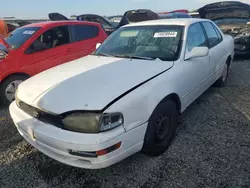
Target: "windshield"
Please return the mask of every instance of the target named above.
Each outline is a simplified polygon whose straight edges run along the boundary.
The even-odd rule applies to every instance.
[[[23,45],[32,35],[40,29],[40,27],[22,27],[24,28],[19,28],[13,31],[9,36],[5,38],[6,42],[10,45],[12,49],[16,49]]]
[[[173,61],[178,59],[182,41],[183,26],[176,26],[172,25],[168,26],[157,26],[142,26],[124,27],[118,30],[111,35],[97,50],[94,54],[95,55],[109,56],[129,58],[154,59],[158,58],[164,61]]]
[[[240,23],[238,24],[244,23],[244,24],[248,22],[249,20],[248,19],[236,18],[230,18],[226,19],[215,20],[213,21],[217,24],[231,24]]]

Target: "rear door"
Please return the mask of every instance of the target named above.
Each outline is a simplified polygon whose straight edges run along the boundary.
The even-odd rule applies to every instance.
[[[223,39],[220,33],[220,36],[214,25],[210,22],[206,21],[207,22],[202,22],[202,24],[205,30],[207,36],[209,51],[209,64],[213,65],[209,73],[209,79],[211,83],[214,83],[217,79],[219,74],[220,77],[221,76],[220,69],[222,69],[226,61],[226,54],[227,56],[226,50],[224,47],[223,42],[222,44]]]
[[[83,57],[84,56],[88,55],[94,51],[97,43],[103,42],[101,41],[99,34],[99,29],[98,27],[94,25],[82,24],[75,24],[70,26],[70,31],[72,38],[72,42],[70,46],[68,57],[67,56],[68,60],[71,60]]]
[[[60,26],[49,28],[33,41],[29,48],[25,50],[24,54],[23,58],[24,57],[22,61],[27,62],[28,62],[30,66],[34,67],[35,73],[38,73],[60,64],[67,62],[67,56],[68,50],[70,46],[70,37],[68,27],[67,25],[62,25],[64,26]],[[36,47],[34,47],[39,45],[44,47],[40,49],[36,49]]]

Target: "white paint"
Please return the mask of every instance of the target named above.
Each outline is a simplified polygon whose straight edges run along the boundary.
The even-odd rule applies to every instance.
[[[18,108],[13,102],[10,107],[10,113],[21,135],[31,144],[47,155],[57,160],[70,165],[85,168],[102,168],[113,164],[141,150],[147,125],[147,121],[158,104],[168,95],[174,93],[178,95],[181,101],[181,113],[198,97],[214,83],[222,74],[227,58],[234,55],[234,43],[233,38],[222,34],[224,40],[219,44],[209,50],[209,54],[205,56],[206,49],[198,50],[202,57],[194,57],[184,60],[187,53],[186,44],[187,33],[190,25],[200,21],[199,19],[176,19],[174,20],[160,20],[138,23],[133,25],[155,25],[159,24],[166,25],[185,25],[184,38],[180,58],[175,62],[163,62],[158,59],[154,61],[144,60],[134,60],[118,58],[90,56],[76,60],[71,62],[51,69],[31,78],[20,85],[18,90],[17,97],[21,100],[31,105],[45,110],[57,114],[73,110],[100,110],[112,101],[130,89],[165,70],[168,70],[140,86],[118,100],[106,109],[104,113],[117,112],[121,112],[124,117],[124,126],[103,133],[95,134],[90,134],[76,133],[60,129],[52,125],[41,122],[31,117]],[[67,153],[67,149],[73,149],[83,151],[95,151],[112,146],[122,140],[121,148],[105,156],[96,158],[85,158],[73,156]],[[28,132],[34,134],[35,140],[30,137]]]

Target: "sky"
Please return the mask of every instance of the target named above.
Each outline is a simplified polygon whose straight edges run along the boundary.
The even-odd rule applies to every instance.
[[[35,18],[47,18],[48,13],[53,12],[58,12],[63,14],[68,17],[71,15],[78,15],[86,13],[91,13],[109,16],[112,15],[122,14],[126,11],[131,9],[135,9],[142,8],[150,9],[157,12],[168,11],[176,9],[186,9],[191,10],[199,8],[204,5],[210,3],[220,1],[218,0],[70,0],[8,0],[0,0],[5,2],[0,6],[0,17],[11,16],[18,18],[28,18],[26,19]],[[250,4],[250,0],[234,0],[239,1]]]

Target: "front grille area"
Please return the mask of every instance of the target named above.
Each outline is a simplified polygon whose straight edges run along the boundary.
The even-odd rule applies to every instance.
[[[21,109],[26,113],[42,122],[46,123],[51,124],[58,127],[63,128],[63,125],[61,117],[59,116],[48,113],[36,108],[29,105],[19,100],[17,104],[20,109]]]

